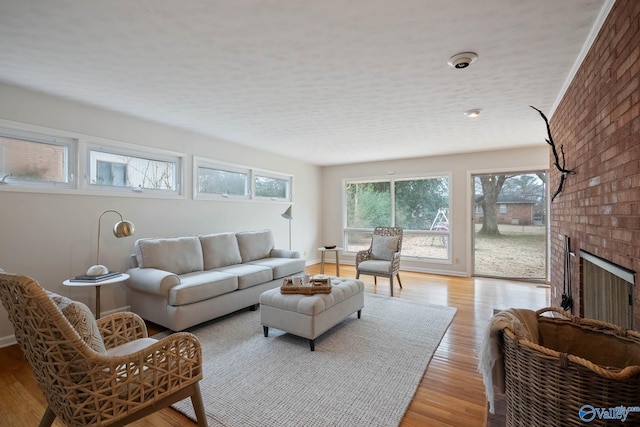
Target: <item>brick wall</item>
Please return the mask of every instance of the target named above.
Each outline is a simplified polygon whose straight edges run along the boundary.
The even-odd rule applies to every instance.
[[[568,235],[572,241],[572,250],[577,253],[582,249],[625,267],[640,274],[640,0],[617,0],[590,50],[551,120],[552,135],[557,145],[564,144],[567,165],[576,172],[567,178],[564,189],[551,204],[550,216],[551,234],[551,265],[552,305],[559,307],[563,280],[563,235]],[[579,260],[576,255],[572,264],[573,284],[574,314],[582,314]],[[637,279],[634,294],[634,329],[640,330],[640,284]],[[550,176],[552,194],[558,186],[560,174],[552,168]]]

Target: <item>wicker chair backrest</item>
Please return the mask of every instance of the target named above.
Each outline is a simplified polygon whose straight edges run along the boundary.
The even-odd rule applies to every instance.
[[[66,408],[71,411],[71,406],[82,401],[80,394],[82,384],[92,381],[86,376],[91,369],[90,358],[96,354],[83,340],[56,306],[47,293],[37,282],[26,276],[0,273],[0,298],[14,328],[16,340],[33,370],[33,374],[50,407]]]
[[[399,227],[386,227],[378,226],[373,230],[373,235],[386,236],[399,236],[398,243],[398,247],[397,252],[400,252],[402,248],[403,229]]]

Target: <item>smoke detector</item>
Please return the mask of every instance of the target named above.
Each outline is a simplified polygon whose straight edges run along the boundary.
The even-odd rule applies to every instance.
[[[478,59],[478,55],[472,52],[462,52],[464,53],[459,53],[451,57],[448,62],[448,65],[457,69],[462,69],[466,68]]]

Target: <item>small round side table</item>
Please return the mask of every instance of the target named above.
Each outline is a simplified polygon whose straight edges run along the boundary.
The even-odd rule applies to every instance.
[[[69,286],[81,287],[94,286],[95,288],[96,296],[95,305],[96,303],[95,311],[95,315],[96,319],[100,319],[100,290],[101,286],[105,285],[109,285],[119,283],[125,281],[129,278],[129,274],[123,273],[108,279],[100,281],[73,281],[70,279],[65,280],[62,285]]]
[[[339,267],[339,252],[344,249],[341,247],[330,248],[330,249],[323,247],[318,248],[318,249],[321,253],[321,274],[324,274],[325,254],[327,252],[333,252],[335,253],[336,265],[336,276],[338,277],[340,276]]]

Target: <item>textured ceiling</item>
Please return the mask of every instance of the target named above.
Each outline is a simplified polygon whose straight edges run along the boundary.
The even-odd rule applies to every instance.
[[[218,0],[1,0],[0,5],[0,81],[40,91],[323,165],[434,155],[544,144],[546,129],[538,114],[527,106],[532,105],[550,113],[601,11],[607,9],[610,0]],[[475,51],[480,58],[468,69],[458,70],[447,66],[448,57],[463,51]],[[479,118],[467,118],[462,112],[474,108],[483,109]]]

